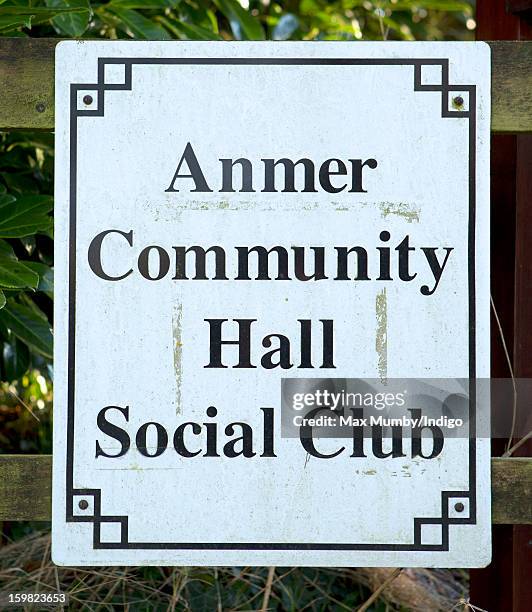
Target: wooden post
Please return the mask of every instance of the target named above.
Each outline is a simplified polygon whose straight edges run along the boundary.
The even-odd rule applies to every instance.
[[[516,377],[529,377],[532,373],[532,322],[530,318],[532,311],[532,210],[529,203],[532,198],[532,180],[529,175],[532,164],[532,137],[527,135],[508,136],[494,135],[492,139],[491,184],[492,199],[491,224],[498,229],[492,233],[492,253],[497,253],[497,258],[492,258],[491,283],[493,300],[500,319]],[[532,583],[530,579],[532,529],[528,526],[495,526],[493,530],[493,562],[486,570],[471,570],[471,603],[485,609],[523,612],[529,609],[532,598]],[[532,40],[532,0],[484,0],[477,3],[477,38],[481,40]],[[510,376],[497,324],[492,316],[492,378]],[[494,457],[503,453],[505,444],[503,440],[493,440],[492,450]],[[522,410],[518,417],[518,431],[527,431],[526,416]],[[530,455],[530,446],[520,448],[520,455]]]

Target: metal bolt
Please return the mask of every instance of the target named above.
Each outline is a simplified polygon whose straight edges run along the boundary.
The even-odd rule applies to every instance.
[[[41,113],[45,111],[45,104],[41,102],[40,102],[36,104],[36,108],[35,106],[37,112]]]
[[[93,102],[93,97],[90,95],[86,95],[83,97],[83,101],[86,106],[91,105]]]
[[[81,510],[85,510],[87,509],[89,505],[87,501],[88,500],[83,499],[79,501],[78,505]]]
[[[453,102],[456,107],[462,107],[464,104],[464,100],[462,96],[457,96],[453,98]]]
[[[463,512],[465,508],[464,504],[460,502],[457,502],[454,507],[457,512]]]

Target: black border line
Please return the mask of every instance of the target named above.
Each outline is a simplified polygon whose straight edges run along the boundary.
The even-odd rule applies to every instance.
[[[449,85],[448,58],[381,58],[137,58],[99,57],[98,62],[98,84],[70,84],[70,170],[69,202],[68,327],[67,408],[66,522],[93,522],[93,549],[210,550],[327,550],[372,551],[449,551],[449,524],[476,524],[476,314],[475,273],[476,164],[476,85]],[[104,116],[104,90],[131,90],[132,68],[133,64],[146,65],[269,65],[291,66],[300,65],[414,66],[414,91],[440,91],[442,98],[442,117],[467,118],[469,122],[469,155],[468,278],[469,354],[469,491],[442,491],[442,518],[414,518],[414,544],[319,543],[245,543],[127,542],[128,517],[114,517],[96,516],[91,519],[73,514],[73,495],[96,495],[98,514],[100,509],[100,489],[75,489],[73,485],[75,392],[76,258],[77,158],[77,116]],[[448,518],[449,497],[469,498],[469,518]],[[440,65],[442,69],[442,85],[421,85],[421,69],[422,65]],[[421,524],[434,524],[442,526],[442,544],[421,544]],[[100,542],[101,522],[121,522],[121,542]],[[122,64],[125,68],[125,84],[104,84],[104,69],[106,64]],[[77,95],[80,90],[98,91],[97,110],[77,110]],[[469,92],[468,111],[448,111],[449,91]]]

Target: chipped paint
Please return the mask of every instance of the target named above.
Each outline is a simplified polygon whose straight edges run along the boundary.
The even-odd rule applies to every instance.
[[[180,414],[181,410],[181,396],[182,374],[182,304],[179,303],[175,306],[172,318],[173,355],[173,361],[176,385],[176,414]]]
[[[356,206],[371,207],[378,207],[381,213],[381,218],[386,218],[393,215],[401,217],[409,223],[420,221],[420,209],[415,203],[407,202],[399,202],[383,201],[379,202],[359,201]],[[345,206],[345,203],[337,201],[330,202],[336,211],[347,211],[351,209]]]
[[[272,206],[271,204],[261,204],[261,202],[246,200],[234,200],[230,201],[226,200],[215,201],[197,200],[185,200],[178,203],[169,201],[165,204],[171,205],[172,210],[191,210],[195,211],[202,210],[210,211],[215,210],[239,211],[244,210],[271,211],[312,211],[320,209],[321,203],[317,201],[313,201],[307,202],[302,206],[297,203]],[[348,208],[338,208],[338,210],[348,210]]]
[[[378,363],[377,361],[379,375],[382,381],[387,378],[387,302],[386,287],[376,295],[376,343],[375,345],[378,358]]]
[[[382,218],[386,218],[391,215],[399,216],[405,219],[410,223],[414,222],[419,222],[420,216],[420,211],[411,204],[407,202],[391,202],[385,201],[378,203],[381,213]]]

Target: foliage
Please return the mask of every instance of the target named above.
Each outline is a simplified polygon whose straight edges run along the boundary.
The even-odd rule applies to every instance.
[[[51,453],[52,403],[53,395],[52,386],[47,378],[37,370],[33,370],[22,376],[18,382],[0,384],[0,444],[4,452],[16,454],[25,453]]]
[[[10,381],[20,378],[31,366],[46,368],[52,357],[52,335],[51,330],[53,287],[53,237],[52,218],[49,214],[53,206],[52,190],[53,178],[53,136],[49,134],[2,134],[0,138],[0,170],[2,177],[0,184],[0,308],[0,370],[2,380]]]
[[[358,40],[363,39],[432,40],[462,38],[466,27],[473,28],[471,3],[463,0],[307,0],[280,2],[269,0],[156,0],[111,0],[107,2],[91,2],[87,0],[50,0],[31,2],[26,6],[16,0],[0,2],[0,34],[27,33],[50,36],[56,34],[67,37],[101,37],[114,39],[127,38],[165,40],[174,38],[189,40],[235,39],[240,40],[300,40]]]

